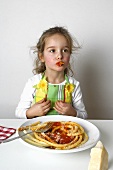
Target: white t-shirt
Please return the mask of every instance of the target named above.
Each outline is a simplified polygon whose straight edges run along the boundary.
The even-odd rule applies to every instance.
[[[21,95],[21,97],[18,105],[15,112],[16,117],[21,118],[27,118],[26,116],[26,112],[31,106],[33,99],[35,95],[35,88],[32,87],[40,82],[39,81],[42,79],[42,74],[37,74],[35,75],[29,79],[28,80]],[[77,117],[85,119],[87,118],[87,112],[86,112],[82,97],[82,93],[80,87],[80,83],[72,77],[68,76],[69,82],[75,85],[75,88],[73,92],[72,93],[72,104],[75,109],[77,112]]]

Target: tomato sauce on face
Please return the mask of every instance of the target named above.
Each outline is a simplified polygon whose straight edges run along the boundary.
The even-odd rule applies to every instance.
[[[64,62],[60,61],[55,64],[60,67],[64,65]]]

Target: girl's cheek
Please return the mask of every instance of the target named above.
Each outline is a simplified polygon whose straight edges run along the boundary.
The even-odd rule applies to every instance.
[[[67,63],[69,63],[70,59],[70,57],[68,58],[66,58],[65,61]]]
[[[51,59],[47,58],[49,59],[46,59],[46,63],[49,64],[51,64]]]

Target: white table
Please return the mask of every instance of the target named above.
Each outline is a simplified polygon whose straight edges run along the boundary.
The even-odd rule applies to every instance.
[[[77,153],[60,154],[56,153],[48,153],[43,151],[39,151],[28,147],[19,141],[21,140],[16,140],[9,143],[1,144],[0,147],[0,170],[60,170],[58,169],[65,170],[87,170],[90,158],[90,154],[91,148]],[[98,127],[100,131],[101,135],[100,139],[106,148],[109,154],[109,170],[113,170],[113,124],[113,120],[88,120],[92,123]],[[24,119],[0,119],[0,125],[10,127],[17,128],[23,123],[27,121]],[[17,135],[16,133],[15,136]]]

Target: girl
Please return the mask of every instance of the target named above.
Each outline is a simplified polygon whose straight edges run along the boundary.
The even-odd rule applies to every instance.
[[[79,82],[74,79],[74,78],[69,76],[69,71],[70,67],[69,63],[70,59],[70,55],[72,54],[74,48],[76,51],[79,47],[78,43],[76,41],[76,46],[74,46],[74,44],[70,34],[69,33],[65,28],[61,27],[54,27],[45,31],[40,38],[36,46],[37,51],[38,53],[36,61],[36,68],[33,70],[35,74],[33,77],[28,80],[21,96],[21,99],[16,109],[16,117],[21,118],[33,118],[38,116],[51,115],[57,115],[55,114],[74,116],[79,117],[84,119],[87,118],[87,114],[85,108],[82,98],[82,95],[80,87]]]

